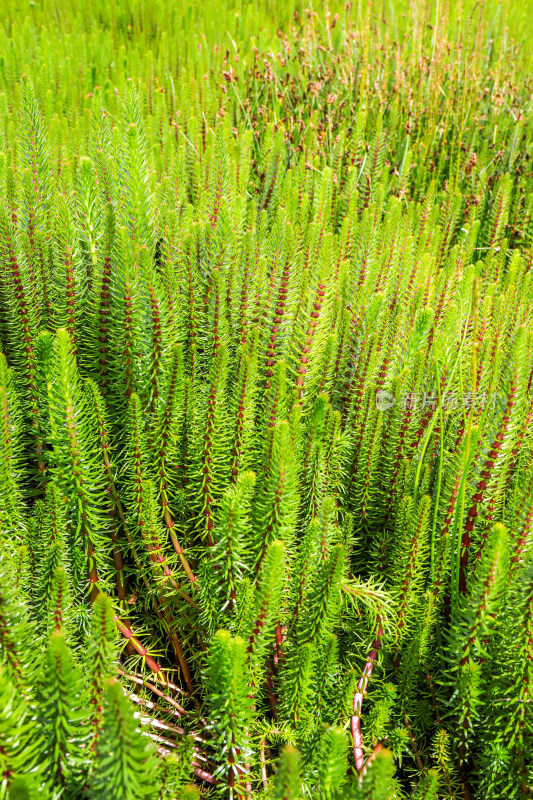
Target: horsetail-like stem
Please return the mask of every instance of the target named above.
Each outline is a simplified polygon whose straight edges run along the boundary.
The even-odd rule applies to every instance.
[[[43,0],[26,7],[4,0],[0,37],[0,797],[175,800],[202,796],[390,800],[527,799],[533,788],[531,697],[532,676],[533,378],[533,197],[530,52],[525,44],[531,3],[482,3],[338,3],[318,9],[304,3],[117,0],[114,4]]]

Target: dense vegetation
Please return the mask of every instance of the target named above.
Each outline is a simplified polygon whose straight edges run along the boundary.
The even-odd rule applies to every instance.
[[[0,73],[0,798],[245,798],[378,800],[529,797],[533,789],[533,458],[533,197],[530,52],[524,44],[530,8],[527,3],[350,3],[316,11],[299,2],[69,1],[2,2]]]

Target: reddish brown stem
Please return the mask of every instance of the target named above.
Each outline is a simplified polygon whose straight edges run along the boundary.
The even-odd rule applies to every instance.
[[[364,758],[362,737],[360,728],[362,705],[378,654],[381,647],[381,642],[383,634],[383,629],[380,621],[378,619],[378,630],[369,655],[365,664],[362,675],[359,681],[353,701],[353,714],[351,718],[351,728],[353,743],[353,748],[356,770],[358,775],[362,774],[364,763]]]

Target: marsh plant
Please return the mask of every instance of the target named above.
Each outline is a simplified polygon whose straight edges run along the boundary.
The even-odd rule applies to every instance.
[[[182,799],[212,796],[376,800],[530,797],[533,787],[533,566],[531,546],[533,515],[533,203],[530,59],[523,41],[529,4],[497,4],[335,4],[318,12],[303,4],[150,2],[31,3],[21,17],[18,4],[5,0],[0,68],[0,798]]]

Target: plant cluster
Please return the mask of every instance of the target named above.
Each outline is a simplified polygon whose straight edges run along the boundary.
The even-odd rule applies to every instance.
[[[0,81],[0,798],[188,799],[203,796],[379,800],[529,797],[533,788],[531,689],[533,681],[533,285],[533,190],[529,57],[517,44],[524,30],[517,9],[426,5],[413,17],[399,0],[382,12],[349,3],[321,14],[299,4],[212,4],[225,24],[218,26],[194,3],[53,4],[43,0],[22,22],[6,1]]]

